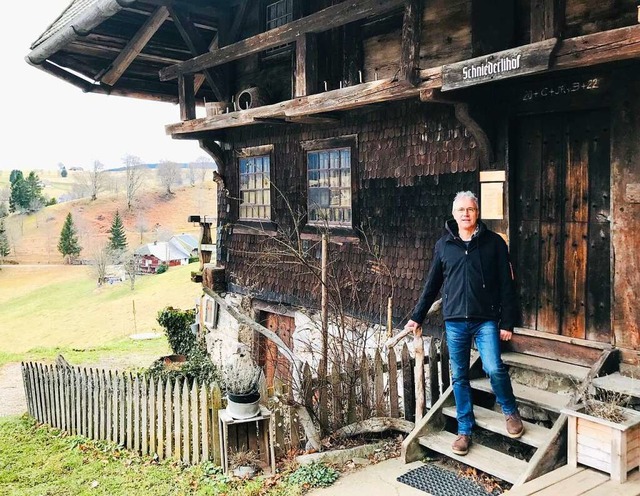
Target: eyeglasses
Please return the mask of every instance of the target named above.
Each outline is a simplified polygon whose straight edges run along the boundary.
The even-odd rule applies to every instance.
[[[459,208],[455,209],[455,212],[459,214],[468,213],[473,213],[477,211],[478,209],[474,207],[470,207],[466,208]]]

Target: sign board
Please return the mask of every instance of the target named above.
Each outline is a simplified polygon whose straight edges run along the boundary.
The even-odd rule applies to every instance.
[[[549,70],[551,54],[557,43],[557,37],[541,42],[530,44],[456,63],[442,66],[442,92],[458,89],[498,80]]]

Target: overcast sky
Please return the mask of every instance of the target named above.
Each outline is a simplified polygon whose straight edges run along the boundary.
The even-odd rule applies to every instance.
[[[137,155],[146,163],[168,160],[187,163],[207,154],[199,148],[197,141],[173,140],[164,133],[164,125],[180,121],[178,105],[114,96],[86,94],[74,86],[27,64],[24,59],[29,52],[31,43],[36,40],[67,6],[71,0],[11,1],[10,16],[0,32],[2,51],[3,74],[0,80],[1,109],[0,116],[1,122],[0,169],[19,169],[24,170],[56,168],[60,162],[67,166],[88,166],[98,159],[108,168],[122,166],[122,157],[128,154]]]

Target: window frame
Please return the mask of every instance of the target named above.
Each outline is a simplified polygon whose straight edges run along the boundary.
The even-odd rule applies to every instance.
[[[299,19],[302,15],[302,9],[300,0],[289,0],[291,3],[291,12],[286,14],[291,16],[289,21],[281,25],[268,28],[269,20],[267,14],[268,7],[283,0],[263,0],[260,4],[260,25],[263,32],[267,32],[272,29],[283,26],[294,20]],[[261,52],[260,61],[265,61],[285,59],[295,56],[295,42],[290,42]]]
[[[235,151],[236,169],[238,173],[238,184],[237,189],[239,202],[238,202],[237,219],[239,223],[251,226],[261,225],[266,224],[270,225],[273,221],[273,201],[274,197],[273,176],[273,145],[265,145],[261,146],[243,148]],[[268,214],[264,217],[242,217],[243,192],[242,185],[241,161],[257,157],[269,157],[269,168],[268,185],[269,197]],[[253,192],[262,191],[267,191],[267,188],[257,188],[252,190]],[[266,207],[265,203],[258,204],[258,206]]]
[[[327,229],[336,234],[343,234],[348,237],[354,234],[358,222],[357,195],[358,191],[357,184],[357,134],[331,138],[314,140],[301,142],[301,147],[303,151],[305,189],[306,195],[307,223],[305,227],[305,233],[317,233]],[[322,221],[309,221],[309,197],[310,195],[308,157],[310,152],[318,152],[334,150],[348,148],[350,151],[350,170],[351,220],[350,224],[342,223],[330,223]]]

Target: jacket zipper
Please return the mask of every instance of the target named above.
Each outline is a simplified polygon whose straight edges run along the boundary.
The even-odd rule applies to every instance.
[[[468,319],[468,283],[469,279],[468,274],[468,247],[466,247],[465,250],[465,319]]]

